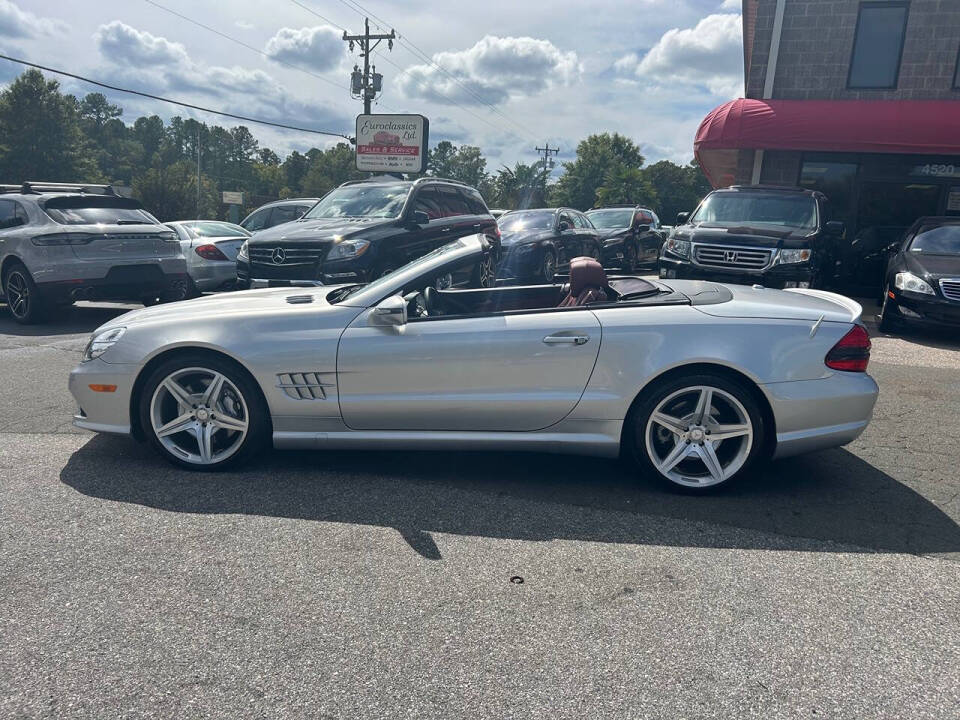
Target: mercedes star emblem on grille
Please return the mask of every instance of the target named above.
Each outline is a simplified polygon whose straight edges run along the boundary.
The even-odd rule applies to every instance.
[[[271,257],[274,264],[284,264],[286,256],[284,249],[278,246],[273,252]]]

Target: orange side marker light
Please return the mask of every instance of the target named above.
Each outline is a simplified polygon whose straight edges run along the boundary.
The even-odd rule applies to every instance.
[[[111,393],[116,391],[118,385],[110,384],[90,384],[89,387],[92,391],[97,392],[102,392]]]

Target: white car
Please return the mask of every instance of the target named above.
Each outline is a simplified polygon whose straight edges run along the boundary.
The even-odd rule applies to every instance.
[[[170,222],[165,225],[175,231],[180,241],[190,278],[196,291],[203,292],[232,289],[237,281],[237,254],[243,244],[252,234],[238,225],[222,221],[195,220]]]

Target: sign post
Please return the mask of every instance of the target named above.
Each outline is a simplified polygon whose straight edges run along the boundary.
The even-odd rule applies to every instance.
[[[359,171],[390,173],[420,173],[426,169],[429,126],[429,120],[421,115],[358,115],[356,122],[356,166]]]
[[[239,222],[239,212],[243,202],[243,192],[239,191],[222,191],[222,203],[229,205],[229,221],[235,223]]]

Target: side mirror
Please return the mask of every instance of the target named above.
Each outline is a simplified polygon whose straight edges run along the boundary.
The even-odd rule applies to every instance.
[[[430,220],[429,215],[425,211],[417,210],[413,211],[410,218],[412,223],[416,224],[421,226],[429,224]]]
[[[900,240],[892,243],[890,243],[885,249],[886,252],[892,254],[896,253],[900,250],[901,244]]]
[[[570,224],[566,221],[561,221],[559,224],[559,231],[562,232],[566,231],[571,229],[571,228]]]
[[[637,231],[642,233],[646,233],[650,231],[651,228],[649,224],[641,224],[637,226]]]
[[[407,304],[401,295],[394,295],[385,299],[378,305],[374,308],[371,316],[372,324],[383,326],[404,326],[407,322]]]
[[[829,234],[836,237],[842,237],[845,232],[845,224],[840,221],[830,221],[826,223],[824,230]]]
[[[691,213],[688,212],[681,212],[677,214],[676,221],[676,226],[685,225]]]

